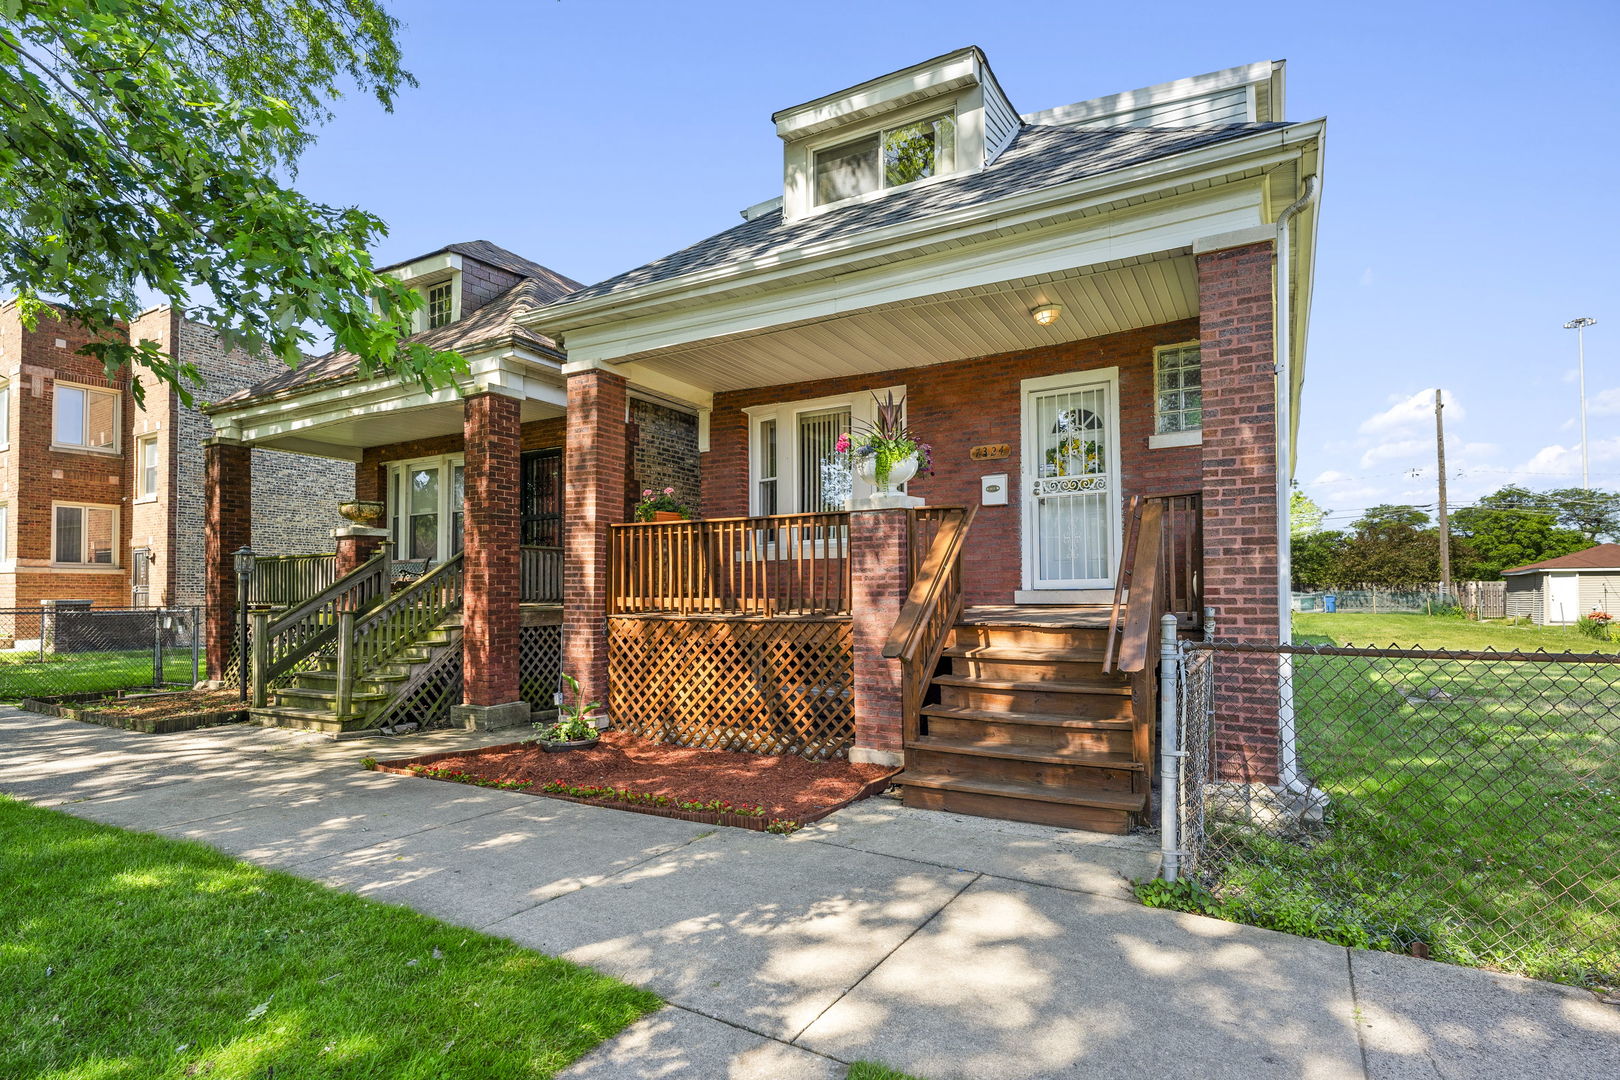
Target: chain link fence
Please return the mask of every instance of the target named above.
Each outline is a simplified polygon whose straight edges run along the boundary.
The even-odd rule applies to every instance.
[[[106,692],[139,687],[190,686],[203,677],[202,614],[201,607],[109,609],[65,604],[52,608],[0,609],[0,704],[15,704],[24,700]]]
[[[1620,656],[1256,646],[1206,642],[1181,647],[1179,839],[1183,875],[1209,889],[1218,915],[1359,947],[1390,950],[1594,987],[1620,986]]]

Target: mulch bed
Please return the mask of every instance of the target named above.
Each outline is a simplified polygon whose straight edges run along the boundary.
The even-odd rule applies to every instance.
[[[235,691],[185,691],[170,692],[149,691],[63,695],[21,701],[22,709],[57,717],[150,734],[165,734],[239,722],[245,716]]]
[[[838,760],[818,762],[791,755],[771,756],[681,747],[657,743],[626,732],[606,730],[596,748],[552,754],[532,743],[512,743],[470,751],[447,752],[378,763],[381,771],[479,784],[638,812],[773,831],[787,831],[819,819],[855,801],[886,789],[897,768]],[[630,799],[605,795],[578,798],[560,790],[543,790],[547,785],[574,790],[601,789],[630,793]],[[712,809],[717,803],[745,809],[740,813]]]

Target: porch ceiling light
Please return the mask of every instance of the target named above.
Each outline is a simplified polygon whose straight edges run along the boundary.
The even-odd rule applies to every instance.
[[[1061,305],[1055,304],[1045,304],[1031,309],[1030,315],[1038,325],[1048,326],[1056,322],[1060,316],[1062,311]]]

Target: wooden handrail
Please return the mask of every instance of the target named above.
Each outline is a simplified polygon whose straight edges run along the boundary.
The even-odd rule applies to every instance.
[[[559,547],[532,545],[523,545],[520,550],[520,601],[527,602],[556,603],[562,600],[563,549]]]
[[[1156,638],[1158,619],[1164,608],[1162,565],[1164,507],[1162,500],[1148,499],[1142,506],[1130,589],[1117,659],[1118,670],[1130,673],[1142,671],[1146,666],[1150,642]]]
[[[253,573],[248,582],[248,600],[250,604],[290,607],[304,602],[332,585],[336,578],[336,554],[326,553],[258,555]]]
[[[253,705],[262,708],[266,702],[266,692],[272,681],[291,671],[328,647],[337,636],[339,611],[359,612],[367,610],[387,595],[389,558],[385,549],[302,604],[273,620],[259,619],[252,651]]]
[[[977,511],[977,505],[965,510],[954,508],[942,514],[927,554],[916,571],[906,599],[881,653],[885,658],[898,659],[902,666],[902,743],[907,745],[920,734],[922,702],[963,606],[961,559],[966,540]]]
[[[1159,617],[1173,609],[1184,627],[1198,625],[1201,614],[1200,578],[1202,573],[1201,490],[1157,490],[1133,495],[1128,506],[1122,554],[1104,648],[1103,671],[1139,672],[1148,665],[1157,636]]]
[[[461,609],[464,597],[464,554],[458,553],[425,574],[410,585],[367,612],[354,622],[352,652],[354,670],[361,673],[371,671],[418,642],[428,633],[439,627],[448,616]]]

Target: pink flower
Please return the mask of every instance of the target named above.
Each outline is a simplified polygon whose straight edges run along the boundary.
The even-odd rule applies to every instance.
[[[844,433],[839,436],[834,450],[840,453],[849,453],[851,446],[851,439],[849,433]]]
[[[648,498],[652,497],[654,493],[653,493],[652,489],[645,489],[642,493],[643,498]]]
[[[676,490],[673,486],[669,486],[664,489],[664,494],[669,495],[674,495]]]

